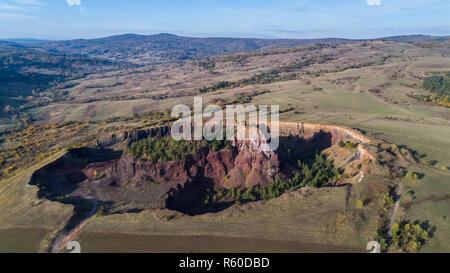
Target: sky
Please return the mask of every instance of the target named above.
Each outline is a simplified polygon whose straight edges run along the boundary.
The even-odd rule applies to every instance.
[[[438,35],[450,35],[450,0],[0,0],[0,38],[31,38],[57,40],[83,38],[95,38],[127,33],[146,34],[167,33],[195,37],[242,37],[265,38],[324,38],[329,37],[352,38],[375,38],[399,35],[417,34]]]

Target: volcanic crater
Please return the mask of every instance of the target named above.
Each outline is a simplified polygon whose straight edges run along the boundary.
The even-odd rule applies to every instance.
[[[65,155],[34,173],[30,183],[39,187],[38,197],[73,205],[80,211],[81,206],[87,211],[86,199],[96,199],[105,214],[138,212],[143,210],[168,208],[190,214],[220,211],[234,204],[233,200],[204,205],[203,200],[206,192],[222,189],[238,189],[242,191],[251,188],[260,188],[271,185],[276,181],[286,180],[295,175],[304,175],[297,165],[298,158],[307,163],[315,153],[323,153],[340,171],[342,175],[332,181],[327,181],[326,186],[338,186],[356,182],[358,174],[364,171],[370,171],[365,166],[376,158],[364,146],[370,144],[371,140],[358,131],[343,127],[302,123],[280,122],[280,148],[273,152],[262,152],[249,142],[234,141],[229,149],[214,151],[207,147],[202,147],[196,154],[189,154],[180,160],[170,161],[152,161],[134,157],[124,151],[133,143],[149,138],[164,138],[170,135],[170,126],[158,127],[109,135],[99,139],[89,147],[69,150]],[[354,143],[353,149],[346,149],[339,143]],[[298,156],[292,161],[292,152]]]

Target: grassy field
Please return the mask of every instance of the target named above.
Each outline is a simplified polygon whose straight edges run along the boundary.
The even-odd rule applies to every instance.
[[[310,86],[297,81],[273,84],[272,90],[276,90],[278,96],[260,96],[254,102],[258,104],[270,104],[293,105],[297,110],[284,114],[282,118],[292,121],[304,121],[326,123],[348,126],[365,130],[369,135],[400,145],[404,145],[424,155],[424,160],[435,161],[433,167],[427,167],[422,164],[409,167],[414,171],[421,173],[425,176],[418,182],[406,181],[407,189],[416,192],[416,202],[403,212],[401,219],[429,221],[431,226],[437,227],[433,237],[423,250],[424,252],[445,251],[450,251],[449,240],[450,221],[448,217],[450,210],[450,172],[441,169],[450,166],[450,109],[438,106],[425,105],[407,96],[410,92],[421,94],[427,94],[424,90],[407,88],[401,84],[405,81],[420,82],[413,78],[407,78],[400,81],[388,81],[388,75],[381,73],[394,67],[397,63],[387,64],[379,67],[367,68],[329,75],[323,78],[319,77],[312,81],[312,85],[319,86],[324,90],[320,92],[314,92]],[[442,71],[443,67],[450,68],[450,58],[445,59],[428,56],[409,63],[404,67],[404,71],[413,71],[418,74],[428,71]],[[350,85],[338,86],[330,85],[330,81],[355,75],[359,75],[361,79]],[[391,82],[382,91],[383,99],[367,91],[378,86],[380,82]],[[355,93],[354,86],[358,87]]]
[[[450,252],[450,246],[446,243],[450,241],[450,212],[450,174],[430,168],[419,166],[413,170],[424,175],[423,179],[416,181],[411,181],[405,180],[405,192],[412,191],[415,193],[415,200],[410,204],[404,200],[402,204],[402,214],[403,218],[413,220],[411,221],[429,222],[431,227],[435,227],[435,231],[431,240],[425,246],[422,250],[424,252]]]
[[[80,236],[79,240],[82,245],[82,252],[87,253],[178,253],[265,253],[269,252],[278,253],[347,253],[363,252],[360,248],[342,247],[329,245],[311,244],[288,241],[280,241],[245,238],[240,237],[236,238],[230,237],[206,236],[170,236],[121,234],[105,233],[86,233]]]
[[[127,250],[131,244],[139,238],[143,239],[137,246],[143,251],[158,251],[158,247],[153,244],[164,238],[169,238],[159,250],[171,252],[190,250],[196,251],[243,252],[263,251],[268,252],[282,251],[287,252],[334,252],[338,251],[363,252],[367,243],[372,237],[372,232],[376,225],[378,208],[375,201],[363,210],[355,210],[353,204],[348,205],[346,201],[348,191],[344,188],[312,189],[289,193],[277,199],[265,202],[259,202],[242,205],[236,205],[220,213],[195,216],[189,216],[167,210],[159,211],[147,211],[136,214],[127,214],[98,217],[90,221],[82,232],[79,238],[81,245],[86,244],[87,251],[112,251],[119,246]],[[199,248],[188,245],[192,238],[199,238]],[[360,198],[361,191],[355,189],[355,198]],[[364,187],[370,183],[365,183],[360,186]]]
[[[43,240],[54,231],[64,226],[73,213],[73,207],[69,205],[65,205],[43,199],[37,199],[37,193],[38,189],[28,184],[33,172],[51,162],[64,154],[64,151],[48,158],[15,176],[0,183],[0,205],[2,213],[0,215],[0,252],[37,252]]]
[[[0,253],[34,253],[38,252],[41,242],[49,231],[45,229],[22,229],[8,229],[4,230],[0,229]]]

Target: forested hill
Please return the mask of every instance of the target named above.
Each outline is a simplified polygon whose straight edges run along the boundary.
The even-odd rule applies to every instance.
[[[162,34],[148,35],[126,34],[94,39],[83,39],[60,41],[51,41],[47,42],[38,40],[40,42],[25,43],[20,39],[5,41],[0,41],[0,43],[9,43],[10,46],[32,48],[52,52],[61,52],[67,54],[72,54],[104,59],[116,62],[140,64],[152,64],[202,58],[220,54],[240,52],[279,48],[289,48],[320,43],[331,43],[335,44],[362,41],[337,38],[307,39],[266,39],[244,38],[223,38],[219,37],[209,38],[198,38],[178,36],[173,34],[161,33]],[[385,41],[417,43],[450,44],[450,36],[405,35],[376,39]]]
[[[139,64],[150,64],[182,60],[202,58],[208,56],[234,52],[251,51],[273,48],[289,48],[318,43],[340,43],[352,41],[350,40],[334,38],[320,39],[263,39],[241,38],[197,38],[185,37],[162,33],[164,34],[147,35],[126,34],[97,39],[61,41],[42,43],[33,45],[34,47],[53,51],[64,52],[70,54],[78,54],[91,57],[103,58],[114,61],[129,62]]]
[[[119,64],[108,60],[71,55],[61,52],[55,52],[40,50],[29,48],[24,45],[6,41],[0,41],[0,113],[6,105],[18,106],[18,104],[22,104],[23,100],[17,98],[30,96],[34,93],[42,91],[59,82],[75,78],[82,77],[91,73],[115,70],[125,67],[130,67],[123,64]]]
[[[422,42],[433,43],[437,43],[450,42],[450,36],[438,36],[418,35],[403,35],[401,36],[396,36],[383,38],[379,39],[382,40],[398,42],[420,43]]]

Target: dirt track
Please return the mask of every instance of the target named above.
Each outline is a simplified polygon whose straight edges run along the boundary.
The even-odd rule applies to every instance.
[[[69,231],[67,231],[63,229],[59,231],[58,232],[56,237],[53,242],[49,252],[52,253],[57,253],[64,247],[72,240],[77,236],[79,232],[84,226],[90,220],[92,216],[94,216],[98,209],[98,202],[96,199],[89,196],[81,196],[91,202],[92,206],[92,208],[88,215],[79,223],[76,227]]]
[[[389,232],[388,236],[391,237],[392,235],[392,229],[395,223],[400,205],[400,201],[403,190],[403,184],[399,182],[398,187],[396,193],[397,195],[395,204],[394,208],[390,221],[389,228]]]

